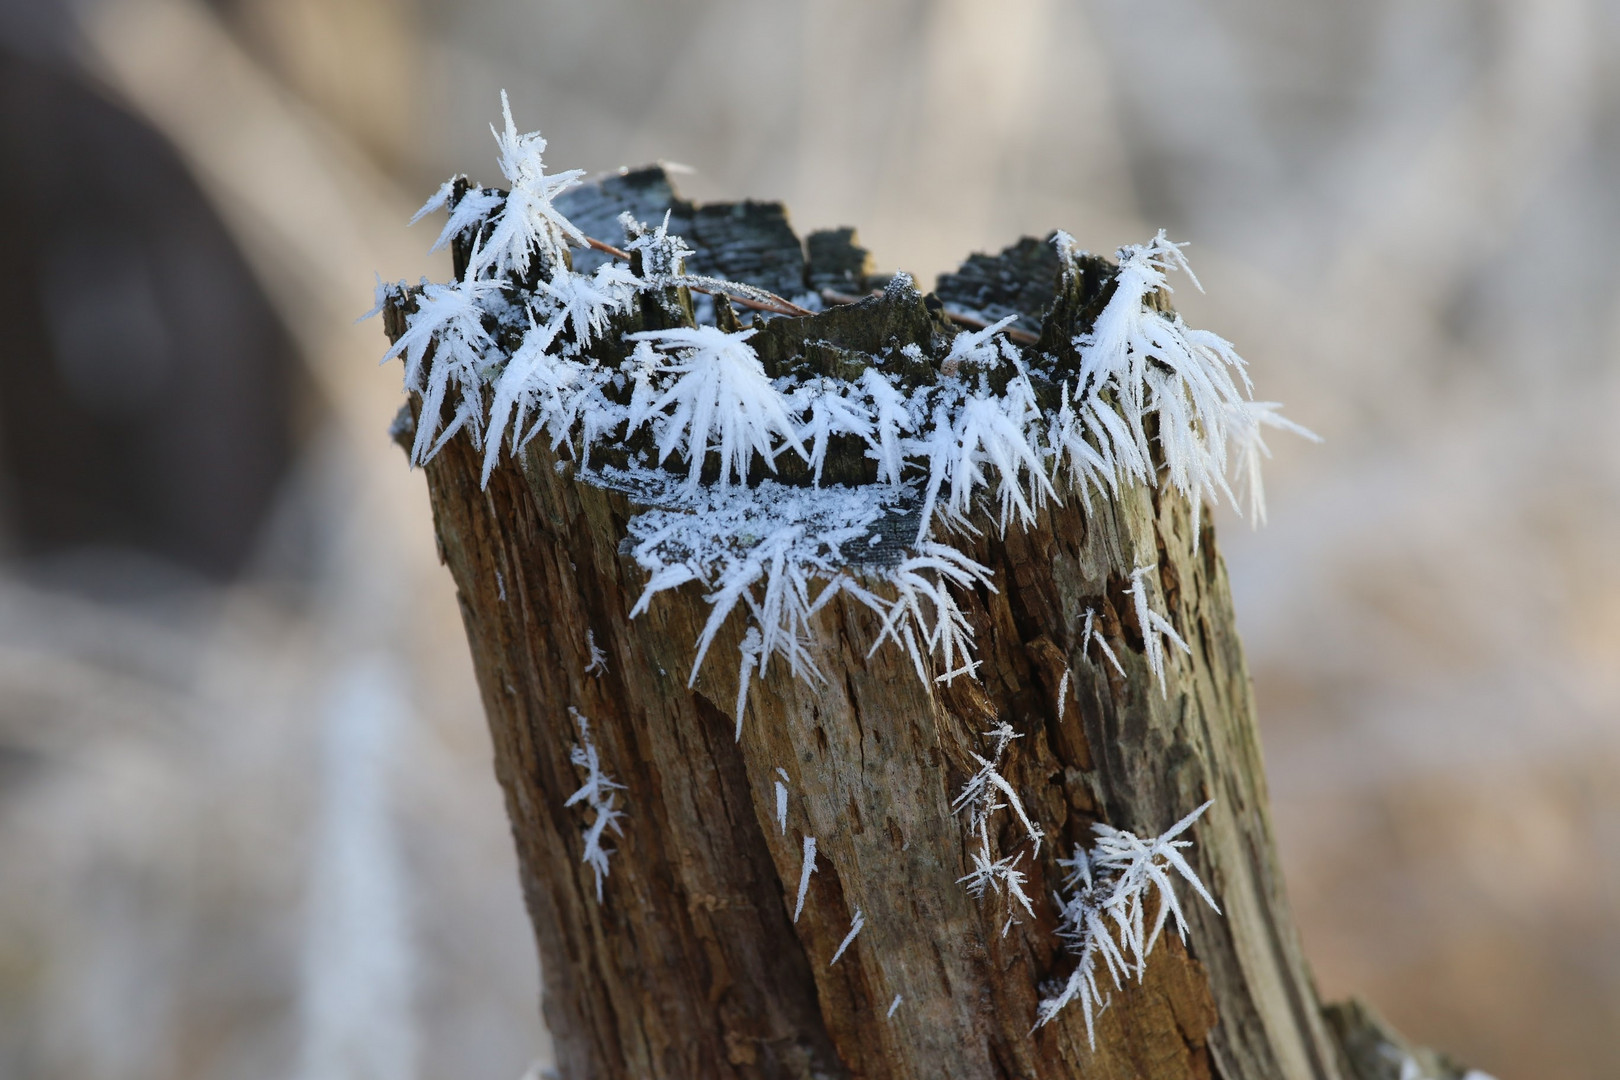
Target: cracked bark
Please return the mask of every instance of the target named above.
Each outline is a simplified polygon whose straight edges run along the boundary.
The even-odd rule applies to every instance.
[[[727,624],[690,690],[694,644],[710,611],[697,585],[661,594],[637,621],[627,618],[646,576],[619,548],[634,508],[624,495],[583,484],[538,441],[480,490],[478,454],[458,436],[425,468],[442,557],[456,580],[543,965],[544,1007],[563,1078],[1056,1078],[1359,1078],[1320,1009],[1288,910],[1274,848],[1250,687],[1215,537],[1206,519],[1196,546],[1187,506],[1172,495],[1136,488],[1087,508],[1073,497],[1000,540],[989,527],[967,550],[993,571],[998,591],[976,590],[964,603],[976,631],[981,680],[925,686],[895,647],[870,652],[879,624],[868,609],[836,599],[822,613],[814,654],[825,683],[794,681],[779,663],[751,688],[740,742],[732,740],[739,617]],[[1055,938],[1056,859],[1101,821],[1153,835],[1211,797],[1189,856],[1225,914],[1188,899],[1189,944],[1168,938],[1150,958],[1143,983],[1114,991],[1090,1049],[1078,1006],[1032,1033],[1042,982],[1066,977],[1074,964]],[[963,890],[973,838],[951,807],[990,726],[1003,720],[1019,731],[1002,769],[1050,840],[1026,868],[1038,916],[1003,933],[1004,909]],[[694,210],[652,169],[587,188],[567,210],[578,221],[618,213],[724,224],[732,247],[781,245],[786,216],[757,204]],[[600,905],[581,855],[585,810],[563,804],[583,778],[568,757],[578,738],[569,707],[586,714],[605,768],[624,784],[625,823]],[[937,302],[911,315],[874,304],[871,319],[849,308],[810,320],[778,320],[756,340],[761,352],[825,350],[835,366],[841,339],[938,333]],[[705,270],[748,279],[748,266],[844,281],[866,274],[850,235],[822,234],[801,252],[703,251]],[[1151,564],[1167,614],[1193,651],[1170,660],[1165,694],[1150,673],[1127,589],[1133,569]],[[1021,247],[1017,259],[941,282],[945,300],[968,287],[980,309],[1028,310],[1031,275],[1050,271]],[[1100,300],[1100,282],[1048,299],[1053,318],[1077,319]],[[791,921],[805,836],[817,838],[817,863],[801,918]],[[1126,671],[1122,678],[1080,632],[1087,608]],[[777,768],[790,775],[787,829],[776,823]],[[829,962],[859,908],[866,926],[836,965]],[[608,656],[606,674],[588,675],[588,632]],[[994,841],[1009,855],[1023,840],[1009,825]],[[389,333],[404,329],[401,311],[388,311]]]

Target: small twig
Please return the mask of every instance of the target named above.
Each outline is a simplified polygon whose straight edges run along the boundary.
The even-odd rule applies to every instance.
[[[745,308],[798,317],[811,316],[813,312],[765,290],[751,290],[759,293],[760,297],[752,297],[744,294],[738,289],[727,288],[725,283],[717,281],[702,285],[684,281],[686,286],[693,291],[710,295],[725,295]],[[629,262],[631,257],[628,252],[591,237],[586,237],[587,245],[593,249]]]
[[[715,280],[703,285],[687,281],[682,283],[693,291],[710,295],[725,295],[745,308],[798,317],[810,316],[815,313],[767,291],[748,287],[748,291],[758,293],[758,297],[746,295],[739,289],[728,288],[726,283]],[[881,295],[881,290],[875,290],[864,297],[828,289],[820,291],[821,298],[830,304],[843,305],[857,303],[871,296]],[[945,309],[943,313],[950,321],[970,329],[981,330],[990,325],[988,321],[973,315]],[[585,237],[590,248],[629,262],[631,257],[628,252],[591,237]],[[1008,329],[1003,331],[1006,337],[1017,343],[1028,345],[1036,344],[1040,336],[1024,331]]]
[[[624,261],[629,262],[631,258],[630,254],[623,250],[596,239],[587,236],[586,241],[589,247],[598,251],[609,254]]]
[[[857,303],[870,297],[881,295],[881,290],[875,290],[863,296],[848,294],[824,288],[819,294],[825,302],[836,305],[843,305]],[[990,325],[988,321],[972,315],[945,309],[943,313],[945,317],[956,324],[970,329],[981,330]],[[1039,336],[1025,331],[1007,329],[1002,331],[1005,336],[1016,343],[1034,345],[1039,341]]]
[[[694,291],[715,295],[725,295],[743,306],[757,310],[799,317],[812,316],[815,312],[792,303],[766,290],[753,286],[700,275],[685,274],[674,278],[673,283],[685,286]]]

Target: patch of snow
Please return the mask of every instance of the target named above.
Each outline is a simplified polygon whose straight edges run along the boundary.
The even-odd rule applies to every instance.
[[[1144,649],[1150,668],[1158,680],[1162,695],[1166,693],[1164,643],[1166,639],[1190,656],[1191,650],[1166,617],[1153,610],[1147,597],[1146,576],[1156,568],[1156,563],[1148,566],[1135,568],[1132,573],[1132,585],[1129,591],[1133,598],[1134,609],[1144,640]]]

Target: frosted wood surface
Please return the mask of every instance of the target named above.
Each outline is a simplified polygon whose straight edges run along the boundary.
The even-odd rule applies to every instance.
[[[659,596],[635,623],[626,618],[645,576],[618,548],[631,508],[622,496],[577,483],[542,451],[500,469],[482,492],[472,450],[455,439],[427,470],[442,551],[457,582],[540,943],[547,1012],[564,1077],[1336,1077],[1340,1074],[1289,920],[1274,856],[1249,687],[1212,531],[1194,556],[1184,507],[1141,490],[1088,516],[1077,504],[1044,515],[1037,528],[973,546],[972,555],[993,568],[1000,593],[982,592],[967,606],[978,630],[982,681],[925,689],[902,654],[888,646],[867,658],[877,623],[868,611],[836,601],[823,613],[816,659],[829,681],[811,686],[776,669],[753,686],[740,744],[732,741],[737,627],[722,633],[693,691],[686,687],[695,641],[709,611],[696,585]],[[1224,918],[1190,902],[1191,955],[1172,940],[1152,955],[1144,984],[1115,991],[1091,1052],[1078,1008],[1031,1035],[1040,982],[1066,976],[1072,963],[1054,938],[1055,856],[1088,837],[1093,820],[1155,834],[1210,796],[1217,802],[1194,831],[1193,865],[1225,910]],[[949,809],[991,724],[1003,718],[1020,732],[1002,768],[1049,837],[1027,886],[1041,916],[1002,935],[1004,909],[964,892],[971,836]],[[585,813],[562,805],[584,776],[567,757],[577,738],[569,706],[589,715],[604,767],[623,783],[628,818],[599,907],[590,870],[580,863]],[[1155,561],[1170,617],[1194,652],[1171,662],[1169,695],[1162,697],[1147,668],[1126,590],[1131,569]],[[1085,608],[1093,607],[1128,677],[1078,650]],[[801,920],[790,922],[805,834],[818,838],[818,865]],[[779,765],[791,776],[788,832],[778,833],[773,785]],[[866,926],[835,967],[827,965],[859,907]],[[608,656],[608,675],[588,676],[587,629]],[[1069,701],[1056,699],[1067,666]]]
[[[696,583],[659,595],[638,620],[627,618],[647,577],[620,549],[633,507],[623,495],[578,483],[538,442],[479,489],[479,455],[458,436],[426,468],[442,553],[457,583],[541,953],[545,1009],[564,1078],[1137,1078],[1339,1078],[1343,1074],[1297,945],[1275,859],[1249,685],[1213,532],[1206,527],[1196,555],[1185,503],[1138,487],[1086,510],[1075,497],[1000,541],[989,525],[967,552],[990,569],[998,591],[980,590],[963,604],[977,631],[980,680],[925,686],[892,644],[868,656],[879,625],[869,609],[835,600],[820,616],[814,656],[826,682],[795,682],[779,664],[750,690],[741,741],[733,741],[739,616],[719,636],[693,689],[686,682],[709,607]],[[1193,830],[1189,858],[1225,912],[1218,916],[1182,891],[1192,930],[1188,949],[1171,938],[1150,956],[1144,982],[1113,991],[1091,1050],[1078,1006],[1032,1033],[1041,986],[1073,970],[1056,934],[1057,858],[1090,839],[1096,821],[1154,836],[1210,797],[1216,803]],[[976,841],[949,806],[987,748],[984,733],[1003,720],[1019,732],[1000,767],[1048,838],[1037,859],[1020,862],[1038,916],[1003,933],[1007,910],[993,897],[975,901],[960,883]],[[928,341],[948,328],[917,298],[866,302],[807,321],[775,321],[755,339],[768,369],[805,358],[835,366],[846,359],[824,339],[873,350],[884,341]],[[1091,259],[1069,293],[1055,296],[1041,249],[1027,241],[998,257],[977,257],[950,286],[1046,313],[1042,347],[1061,348],[1106,298],[1107,268]],[[623,784],[624,827],[599,906],[592,871],[580,861],[589,811],[563,805],[585,776],[568,758],[579,736],[569,708],[588,716],[603,768]],[[784,258],[740,259],[735,276],[788,291],[774,268],[804,274],[778,207],[738,203],[711,209],[723,254],[784,250]],[[1193,651],[1171,659],[1165,695],[1149,671],[1128,590],[1133,569],[1153,564],[1160,607]],[[670,189],[649,172],[602,183],[604,191],[643,210]],[[1087,608],[1127,673],[1116,674],[1095,644],[1083,655],[1081,629]],[[1021,826],[1006,812],[992,819],[998,856],[1025,847]],[[858,450],[830,456],[828,476],[862,480],[871,465]],[[818,841],[802,917],[792,921],[806,835]],[[777,768],[789,773],[788,830],[776,825]],[[865,925],[836,964],[830,963],[859,909]],[[607,673],[589,675],[591,637],[607,655]]]

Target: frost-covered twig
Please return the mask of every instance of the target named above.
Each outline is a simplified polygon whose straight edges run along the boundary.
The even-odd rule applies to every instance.
[[[1074,972],[1038,1004],[1036,1027],[1044,1026],[1073,1001],[1080,1001],[1090,1042],[1094,1048],[1094,1017],[1108,1002],[1096,983],[1099,958],[1117,989],[1127,977],[1141,980],[1145,965],[1169,916],[1173,916],[1178,934],[1185,940],[1188,925],[1174,891],[1171,870],[1184,881],[1219,915],[1220,909],[1180,851],[1192,842],[1178,839],[1213,803],[1207,801],[1159,836],[1146,841],[1132,833],[1100,823],[1093,826],[1097,839],[1090,851],[1076,845],[1073,858],[1058,863],[1070,871],[1064,882],[1069,895],[1055,897],[1060,907],[1060,933],[1078,959]],[[1145,928],[1148,892],[1158,893],[1158,906],[1150,929]]]
[[[1094,624],[1095,614],[1094,609],[1088,607],[1084,615],[1084,621],[1082,635],[1082,653],[1088,651],[1091,643],[1095,641],[1100,650],[1121,677],[1125,678],[1125,672],[1114,652],[1100,632],[1096,631]]]
[[[619,217],[628,232],[635,228],[637,239],[626,245],[626,251],[589,236],[583,238],[586,246],[629,262],[633,251],[642,250],[646,273],[660,287],[684,287],[699,293],[724,296],[749,309],[799,317],[813,315],[812,311],[758,287],[706,276],[684,274],[679,265],[684,255],[671,259],[661,253],[648,260],[646,245],[641,242],[649,232],[626,211]],[[678,236],[671,236],[667,233],[669,214],[667,210],[664,222],[658,231],[657,243],[666,237],[673,242],[667,250],[684,251],[685,256],[693,253]]]

